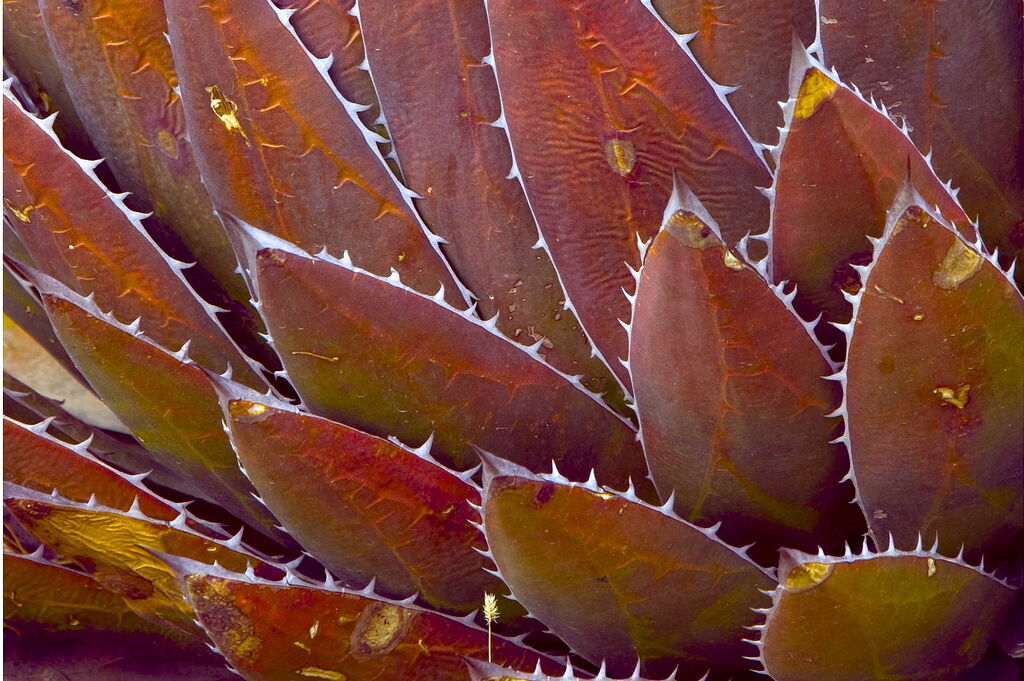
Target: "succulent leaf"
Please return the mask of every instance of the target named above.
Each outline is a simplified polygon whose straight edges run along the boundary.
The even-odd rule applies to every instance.
[[[643,3],[606,0],[582,3],[487,1],[492,44],[489,61],[495,64],[503,109],[495,124],[507,125],[514,156],[512,172],[521,176],[538,225],[572,307],[603,357],[629,389],[628,374],[616,360],[626,357],[627,342],[618,320],[628,319],[628,303],[621,294],[634,286],[626,266],[639,266],[637,241],[650,238],[658,230],[660,213],[671,192],[674,172],[678,172],[722,225],[728,243],[735,243],[748,231],[762,232],[767,224],[767,203],[754,187],[771,183],[768,172],[749,138],[723,103],[724,95],[709,82],[669,30]],[[553,43],[549,36],[565,36]]]
[[[648,506],[629,493],[619,494],[593,484],[575,484],[558,475],[537,475],[490,456],[485,461],[483,519],[490,551],[513,596],[534,616],[544,622],[575,651],[594,664],[604,664],[611,674],[628,675],[641,662],[648,673],[665,675],[678,663],[685,671],[702,673],[710,667],[738,670],[746,667],[743,658],[754,650],[744,642],[744,627],[758,623],[751,609],[765,604],[759,589],[773,589],[776,580],[751,561],[744,552],[722,542],[713,531],[690,525],[667,509]]]
[[[778,681],[816,681],[826,677],[832,681],[944,681],[971,667],[982,657],[996,626],[1016,596],[1014,589],[964,562],[926,551],[900,552],[891,548],[887,553],[852,555],[839,558],[793,553],[784,555],[778,587],[760,641],[765,672]]]
[[[1004,273],[938,217],[920,206],[920,200],[904,192],[892,211],[884,239],[877,243],[873,264],[862,270],[863,285],[856,300],[844,376],[847,437],[859,498],[876,542],[890,533],[902,544],[913,542],[920,531],[927,539],[939,535],[941,552],[954,553],[964,544],[970,557],[1005,546],[1024,526],[1024,502],[1020,491],[1024,481],[1024,427],[1019,416],[1024,412],[1024,362],[1019,343],[1024,334],[1024,299]]]
[[[656,487],[664,500],[674,493],[676,511],[686,520],[700,524],[723,523],[723,537],[738,545],[759,541],[758,557],[773,563],[779,545],[812,549],[822,544],[838,549],[851,534],[862,532],[863,520],[850,502],[854,490],[837,483],[849,467],[843,447],[831,443],[840,421],[827,418],[841,402],[840,386],[822,379],[833,370],[813,337],[813,326],[803,321],[786,305],[794,293],[770,287],[744,256],[722,245],[717,225],[688,188],[678,189],[665,211],[665,224],[647,251],[639,276],[630,333],[630,366],[645,451]]]

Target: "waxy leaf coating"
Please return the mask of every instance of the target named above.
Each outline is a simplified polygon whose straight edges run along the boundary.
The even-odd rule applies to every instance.
[[[479,490],[434,462],[395,444],[323,418],[281,409],[246,400],[231,400],[225,413],[239,460],[264,501],[302,546],[338,575],[363,584],[375,577],[379,592],[403,598],[417,593],[434,607],[467,613],[479,607],[483,592],[504,592],[503,584],[483,571],[489,565],[475,549],[484,547],[478,530],[469,523],[480,521],[468,502],[479,504]]]
[[[585,385],[594,392],[621,392],[608,368],[592,355],[591,347],[572,311],[564,309],[565,295],[546,251],[536,248],[538,231],[518,178],[508,177],[512,162],[506,130],[490,125],[502,112],[492,67],[482,61],[490,49],[484,0],[420,0],[405,3],[364,2],[359,11],[369,62],[405,182],[420,196],[415,205],[432,231],[446,239],[443,250],[464,283],[476,296],[478,313],[486,320],[498,314],[498,328],[507,336],[526,346],[541,341],[538,351],[550,364],[571,375],[582,374]]]
[[[631,331],[630,364],[645,450],[655,484],[664,500],[674,491],[676,512],[689,521],[706,524],[723,521],[723,537],[737,544],[764,543],[758,555],[773,563],[777,547],[784,545],[814,550],[819,544],[839,549],[849,533],[862,531],[858,510],[849,503],[854,490],[837,483],[849,467],[842,447],[831,443],[840,421],[826,418],[841,402],[839,385],[821,379],[832,370],[807,328],[755,269],[723,245],[712,228],[693,211],[681,207],[670,215],[649,249],[640,273]]]
[[[920,531],[927,541],[938,535],[942,552],[955,553],[963,543],[973,556],[1005,546],[1024,525],[1024,425],[1020,419],[1024,409],[1024,357],[1019,346],[1024,335],[1024,299],[1000,270],[922,208],[895,208],[891,228],[866,275],[852,330],[846,368],[846,414],[853,472],[870,530],[878,540],[890,533],[902,544],[914,542]]]
[[[996,626],[1013,601],[1015,590],[970,566],[941,556],[920,551],[903,554],[890,550],[887,554],[832,558],[795,554],[784,555],[779,585],[761,637],[762,659],[767,674],[779,681],[944,681],[971,667],[983,656]]]
[[[626,356],[628,342],[618,320],[628,320],[629,306],[622,292],[634,286],[626,265],[639,266],[637,239],[648,240],[657,232],[662,209],[672,190],[674,171],[679,173],[723,227],[727,242],[736,243],[746,232],[761,233],[767,228],[768,203],[754,187],[770,185],[770,175],[752,144],[713,88],[667,28],[640,1],[596,0],[566,2],[490,0],[487,4],[495,66],[514,156],[539,227],[573,307],[600,353],[629,389],[629,376],[617,360]]]
[[[332,681],[405,681],[412,678],[434,681],[460,681],[466,677],[465,657],[487,657],[487,632],[455,619],[386,601],[361,592],[335,591],[239,581],[214,575],[192,574],[184,579],[191,601],[204,628],[230,663],[248,681],[275,681],[314,678]],[[533,669],[541,656],[500,637],[493,637],[492,649],[493,660],[514,668]]]
[[[289,29],[285,13],[280,14],[268,0],[247,0],[243,3],[214,0],[197,6],[192,0],[168,0],[167,6],[170,42],[179,76],[188,129],[206,185],[218,209],[315,252],[325,248],[337,257],[347,250],[358,265],[384,276],[394,267],[413,288],[432,294],[443,284],[452,304],[465,305],[452,273],[377,149],[375,138],[355,117],[355,105],[340,100],[324,72],[330,61],[315,63]]]
[[[419,443],[435,434],[433,454],[443,463],[464,471],[478,463],[476,447],[506,456],[524,466],[540,469],[553,459],[569,476],[584,480],[593,467],[610,482],[624,486],[631,475],[639,482],[647,469],[631,426],[574,382],[545,365],[524,348],[492,332],[484,324],[409,289],[346,266],[282,250],[262,249],[256,254],[254,269],[264,318],[293,385],[311,411],[379,436],[395,436],[404,442]],[[380,315],[380,310],[392,310],[396,314]]]
[[[649,672],[663,675],[679,664],[688,671],[701,673],[709,667],[743,669],[742,656],[752,654],[752,647],[742,642],[746,626],[757,624],[757,615],[749,609],[765,605],[765,598],[757,589],[773,589],[775,581],[746,557],[711,534],[657,508],[650,507],[633,498],[530,475],[500,462],[485,476],[484,529],[493,558],[516,599],[578,653],[596,665],[604,661],[610,674],[628,675],[640,659]]]

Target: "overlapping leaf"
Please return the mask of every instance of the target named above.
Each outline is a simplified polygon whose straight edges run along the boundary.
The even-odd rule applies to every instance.
[[[394,266],[415,289],[433,294],[443,283],[451,303],[465,305],[450,269],[440,255],[435,238],[425,228],[412,207],[408,192],[396,182],[376,146],[377,136],[365,129],[354,114],[359,107],[340,98],[326,73],[331,59],[315,60],[293,34],[285,12],[280,12],[267,0],[249,0],[243,6],[222,0],[197,5],[189,0],[167,2],[169,36],[178,73],[189,134],[205,182],[216,207],[314,252],[324,248],[337,256],[347,249],[358,264],[376,273],[387,274]]]
[[[447,239],[443,251],[478,301],[477,309],[484,319],[498,314],[498,328],[513,340],[528,345],[541,341],[538,352],[554,366],[569,374],[583,374],[585,386],[598,393],[622,393],[610,372],[595,356],[572,310],[564,309],[565,295],[546,252],[535,247],[539,235],[519,180],[507,177],[512,161],[505,131],[489,124],[501,115],[498,90],[490,65],[483,62],[490,49],[484,0],[419,0],[399,5],[375,2],[362,3],[358,11],[368,49],[367,55],[404,178],[420,197],[415,204],[432,231]]]
[[[662,499],[674,492],[677,512],[692,523],[724,522],[723,537],[738,544],[762,542],[758,555],[772,563],[778,546],[841,546],[848,533],[861,531],[859,512],[849,504],[853,491],[837,484],[849,465],[842,447],[831,443],[839,420],[825,418],[840,404],[840,388],[821,379],[832,371],[810,329],[787,305],[793,296],[769,287],[758,271],[721,243],[716,225],[689,190],[682,188],[669,203],[664,225],[647,252],[639,277],[630,334],[630,367],[647,460]]]
[[[253,387],[262,386],[262,380],[215,320],[208,306],[193,293],[179,271],[183,267],[160,252],[141,226],[139,214],[125,207],[123,196],[109,194],[91,170],[98,162],[84,162],[62,148],[50,129],[50,121],[40,121],[23,110],[6,92],[3,117],[6,128],[4,155],[4,177],[5,215],[41,269],[81,295],[94,295],[97,305],[126,323],[139,318],[140,329],[164,347],[176,350],[189,341],[191,354],[199,364],[219,373],[230,366],[237,380]]]
[[[101,316],[94,306],[51,281],[42,287],[43,302],[62,342],[96,391],[132,432],[164,465],[187,477],[210,498],[255,528],[273,537],[288,541],[287,536],[274,529],[275,521],[266,509],[250,495],[251,485],[238,468],[234,452],[222,427],[218,397],[209,375],[189,361],[185,353],[173,355],[158,347],[136,331]]]
[[[670,512],[644,504],[631,494],[613,494],[593,484],[577,485],[557,476],[538,476],[492,457],[485,458],[484,529],[493,558],[516,599],[534,616],[544,622],[574,650],[594,664],[605,663],[610,674],[629,674],[640,660],[651,673],[669,673],[677,663],[690,672],[704,672],[708,667],[740,669],[751,648],[742,642],[745,626],[756,624],[758,616],[749,609],[762,605],[765,599],[757,590],[774,588],[775,581],[742,552],[723,543],[710,531],[688,524]]]
[[[780,569],[780,583],[761,636],[762,659],[766,672],[778,681],[817,681],[825,677],[833,681],[945,681],[970,668],[981,658],[1001,617],[1006,613],[1015,596],[1014,589],[971,566],[927,551],[900,552],[892,549],[881,555],[865,554],[836,558],[795,553],[786,554]]]
[[[847,435],[853,466],[852,472],[871,531],[878,540],[890,533],[901,543],[913,542],[919,531],[928,539],[938,534],[941,550],[951,554],[965,544],[972,554],[1005,546],[1023,527],[1021,486],[1024,481],[1024,392],[1024,359],[1019,348],[1024,332],[1024,301],[1007,276],[916,202],[914,196],[904,193],[893,209],[885,238],[877,244],[874,263],[862,272],[864,285],[857,301],[845,371]]]
[[[573,307],[600,352],[628,389],[628,373],[616,361],[626,356],[626,338],[618,322],[628,318],[628,303],[621,294],[633,286],[626,264],[638,266],[637,239],[649,239],[658,230],[660,213],[672,189],[673,172],[679,172],[723,227],[727,241],[734,243],[747,232],[763,232],[767,224],[767,203],[754,187],[771,183],[768,172],[747,136],[720,99],[724,91],[715,89],[654,14],[641,3],[610,0],[559,3],[488,0],[493,55],[504,109],[500,122],[507,125],[516,162],[539,227]]]
[[[489,635],[471,622],[455,619],[383,599],[369,590],[354,592],[331,588],[288,587],[282,583],[246,582],[216,570],[208,574],[191,574],[184,578],[190,599],[206,631],[232,666],[248,681],[315,678],[331,681],[399,681],[415,677],[447,681],[464,680],[466,673],[464,657],[487,657]],[[493,660],[510,667],[532,669],[543,657],[507,639],[494,636],[491,647]]]
[[[364,584],[374,577],[381,593],[404,597],[417,592],[432,606],[467,613],[479,607],[484,592],[503,592],[502,583],[483,571],[489,565],[475,549],[482,548],[478,531],[470,524],[479,521],[469,502],[479,503],[479,488],[439,466],[427,456],[328,420],[247,400],[231,400],[226,411],[227,423],[241,463],[264,501],[298,541],[330,570]]]
[[[1020,8],[1011,2],[957,3],[904,0],[887,3],[884,8],[862,1],[822,0],[821,38],[825,59],[865,93],[886,104],[893,118],[906,122],[912,139],[923,152],[932,154],[932,161],[940,176],[953,179],[962,189],[960,199],[969,215],[980,217],[980,229],[988,244],[1013,258],[1024,245],[1024,111],[1024,42]]]
[[[820,69],[808,55],[797,45],[791,78],[791,98],[786,107],[787,128],[779,149],[772,207],[771,272],[775,281],[788,280],[798,285],[796,308],[809,318],[823,312],[825,321],[844,322],[849,318],[849,306],[842,293],[856,293],[859,283],[852,266],[869,262],[871,249],[866,237],[881,237],[887,213],[904,181],[909,181],[930,206],[935,206],[971,240],[976,232],[950,191],[938,180],[928,162],[899,127],[857,94]],[[823,326],[822,333],[829,343],[842,341],[838,335]]]
[[[309,410],[373,434],[398,437],[402,442],[421,443],[434,433],[434,457],[462,471],[477,464],[476,447],[495,452],[535,469],[554,459],[566,474],[583,480],[593,467],[612,483],[624,486],[629,475],[640,482],[646,468],[633,428],[575,382],[542,363],[534,353],[496,334],[487,324],[395,283],[351,267],[347,262],[313,258],[279,243],[277,248],[262,248],[255,253],[251,267],[258,287],[262,312],[293,384]],[[271,239],[250,229],[248,238],[273,246]],[[380,315],[382,309],[396,313]]]
[[[687,44],[699,65],[718,83],[740,88],[729,95],[728,99],[739,120],[755,139],[766,144],[775,144],[783,120],[776,104],[788,98],[788,78],[791,54],[790,47],[794,35],[805,44],[811,44],[815,37],[816,12],[813,0],[733,0],[727,3],[710,3],[697,0],[652,0],[652,5],[671,28],[681,34],[695,34]]]

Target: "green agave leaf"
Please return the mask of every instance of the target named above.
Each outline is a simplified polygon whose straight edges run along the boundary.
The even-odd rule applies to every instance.
[[[821,40],[826,60],[869,95],[886,104],[892,118],[906,122],[912,139],[923,152],[932,152],[931,160],[941,177],[950,177],[962,186],[959,198],[970,216],[979,216],[981,233],[987,242],[1011,258],[1020,254],[1024,208],[1024,92],[1022,15],[1015,3],[932,3],[920,0],[904,0],[888,3],[884,12],[864,1],[822,0]]]
[[[651,4],[668,25],[679,34],[694,34],[687,44],[695,59],[714,81],[739,88],[728,96],[728,100],[738,119],[756,140],[772,145],[777,141],[783,120],[776,104],[788,97],[788,77],[791,53],[790,48],[794,33],[803,44],[811,44],[815,38],[816,17],[814,3],[809,0],[741,0],[711,4],[696,0],[652,0]]]
[[[147,235],[140,221],[144,215],[125,207],[124,196],[109,194],[92,171],[99,162],[82,161],[62,147],[52,132],[52,119],[40,120],[24,111],[5,91],[3,120],[5,125],[4,168],[5,215],[42,270],[81,295],[93,295],[98,305],[122,320],[138,320],[141,329],[163,347],[175,349],[190,341],[191,356],[201,365],[219,373],[229,366],[238,380],[254,388],[263,385],[263,380],[215,320],[213,307],[196,296],[180,272],[185,266],[163,254]]]
[[[5,453],[3,460],[4,480],[41,492],[48,493],[55,490],[66,498],[83,503],[93,499],[106,506],[126,511],[136,504],[141,511],[152,518],[169,522],[176,519],[183,511],[183,506],[160,499],[142,485],[145,475],[127,476],[105,464],[90,453],[88,441],[73,446],[62,442],[47,433],[48,420],[31,427],[5,417],[3,421],[3,438]]]
[[[930,206],[935,206],[971,240],[977,234],[950,190],[936,176],[927,159],[919,153],[904,131],[881,110],[827,73],[813,57],[796,44],[793,57],[790,98],[785,107],[786,125],[780,145],[774,149],[777,171],[772,191],[771,272],[774,281],[789,280],[798,286],[796,309],[809,318],[822,313],[826,322],[847,322],[850,308],[842,294],[856,292],[859,283],[852,266],[868,263],[871,251],[867,237],[881,237],[889,208],[904,181],[909,180]],[[827,343],[841,343],[841,335],[824,326],[819,333]]]
[[[375,2],[361,4],[358,14],[368,48],[367,55],[405,180],[420,197],[415,205],[432,231],[445,238],[444,253],[478,301],[477,310],[484,319],[498,315],[498,330],[526,346],[541,341],[538,351],[553,366],[569,374],[582,374],[584,385],[596,393],[615,393],[614,402],[621,404],[621,391],[609,369],[594,354],[572,310],[564,309],[565,295],[547,253],[535,248],[539,234],[519,180],[508,176],[512,161],[506,131],[489,124],[500,116],[502,107],[491,67],[483,62],[489,51],[488,25],[483,0],[419,0],[399,5]]]
[[[37,0],[4,0],[3,5],[3,59],[39,110],[47,115],[60,112],[60,120],[56,124],[56,128],[66,146],[78,155],[91,156],[95,153],[68,93],[60,70],[48,41]]]
[[[287,535],[276,529],[274,517],[251,495],[252,486],[239,469],[235,455],[222,425],[222,416],[215,387],[209,375],[191,362],[187,346],[183,352],[171,354],[156,345],[134,328],[121,325],[90,302],[75,295],[52,280],[45,282],[41,277],[35,282],[42,294],[43,302],[62,342],[98,394],[129,428],[134,436],[163,464],[187,478],[204,492],[208,499],[219,504],[255,529],[289,546],[293,544]]]
[[[779,584],[759,640],[765,672],[778,681],[817,681],[825,677],[833,681],[944,681],[972,667],[983,656],[996,626],[1012,602],[1016,591],[980,569],[919,547],[907,553],[893,548],[882,554],[861,553],[835,557],[784,551]]]
[[[184,633],[202,637],[194,621],[194,613],[184,597],[176,575],[154,551],[210,564],[214,562],[236,572],[259,568],[262,574],[272,575],[280,572],[243,550],[239,535],[226,543],[191,529],[183,515],[169,522],[151,518],[136,508],[124,512],[93,502],[82,504],[58,496],[41,494],[27,488],[4,483],[5,506],[23,526],[63,560],[71,562],[109,590],[124,598],[126,605],[142,617],[161,626],[171,626]]]
[[[190,0],[167,1],[170,43],[179,75],[188,130],[207,187],[217,208],[315,252],[323,248],[338,255],[347,250],[360,265],[384,275],[394,266],[416,290],[434,292],[443,284],[451,304],[465,306],[460,287],[438,250],[437,237],[428,231],[413,209],[409,192],[392,176],[375,144],[380,137],[363,127],[356,115],[359,106],[343,100],[326,74],[332,58],[314,58],[292,32],[287,11],[277,9],[269,0],[250,0],[242,5],[224,0],[196,4]]]
[[[853,478],[872,533],[878,539],[890,533],[901,543],[913,542],[919,531],[926,537],[940,536],[942,552],[951,553],[966,544],[970,557],[1005,546],[1024,526],[1024,425],[1019,418],[1024,411],[1024,362],[1019,343],[1024,334],[1024,300],[1004,272],[925,208],[921,198],[905,190],[895,204],[883,239],[875,242],[874,263],[860,271],[864,287],[853,300],[854,320],[843,328],[850,336],[846,367],[840,375],[845,384],[846,443],[851,453]]]
[[[592,664],[603,663],[611,674],[629,674],[641,660],[647,673],[665,674],[678,664],[683,671],[701,673],[711,667],[724,670],[745,668],[743,657],[754,651],[742,641],[745,626],[756,624],[758,616],[750,609],[764,603],[764,597],[757,589],[773,589],[776,581],[747,557],[745,551],[725,544],[711,531],[688,524],[671,511],[671,502],[662,508],[647,506],[630,491],[620,494],[598,486],[593,478],[586,484],[573,483],[558,474],[536,476],[508,462],[487,455],[484,460],[484,531],[494,560],[517,601]]]
[[[498,593],[506,591],[501,582],[483,571],[489,564],[478,551],[484,547],[475,524],[478,518],[467,502],[480,503],[479,490],[464,473],[461,477],[441,467],[429,457],[429,444],[416,452],[328,420],[269,405],[265,401],[230,400],[224,413],[241,465],[267,505],[302,546],[336,574],[364,583],[375,577],[379,592],[402,597],[417,593],[433,607],[467,613],[479,607],[483,592]]]
[[[813,324],[802,321],[790,307],[794,292],[766,284],[764,271],[747,264],[744,241],[739,255],[722,245],[715,222],[688,188],[678,187],[666,209],[664,225],[647,252],[639,275],[630,332],[630,366],[645,449],[654,482],[664,500],[674,492],[676,512],[691,523],[724,522],[723,538],[738,545],[759,542],[758,558],[774,564],[776,550],[783,544],[812,550],[820,544],[838,549],[849,536],[864,531],[858,508],[850,504],[854,490],[837,484],[849,465],[843,448],[830,442],[840,421],[826,418],[841,402],[840,387],[821,379],[833,370],[813,335]]]
[[[248,681],[305,681],[310,678],[332,681],[397,681],[412,678],[434,681],[453,681],[466,678],[465,657],[488,655],[488,634],[469,618],[455,619],[378,596],[370,586],[362,591],[348,591],[329,585],[320,588],[288,586],[284,583],[252,579],[245,581],[221,571],[190,565],[183,581],[201,623],[232,667]],[[490,647],[494,661],[513,668],[534,668],[543,657],[511,640],[494,635]]]
[[[521,177],[543,237],[572,306],[598,350],[628,389],[629,376],[616,360],[626,356],[627,340],[618,320],[628,318],[629,306],[621,292],[633,287],[626,265],[639,266],[637,241],[649,239],[658,230],[660,213],[671,191],[674,172],[678,171],[724,228],[726,240],[733,244],[748,231],[762,232],[767,223],[767,203],[754,187],[770,184],[770,176],[756,149],[724,103],[726,89],[709,82],[679,43],[686,41],[668,30],[644,3],[601,0],[584,3],[554,3],[541,0],[489,0],[487,4],[493,51],[486,61],[495,63],[504,109],[495,124],[507,125],[515,160],[512,172]]]
[[[332,61],[327,73],[341,95],[348,101],[366,109],[358,112],[359,120],[384,135],[384,126],[380,124],[381,113],[373,81],[364,63],[365,57],[363,39],[358,19],[352,11],[356,0],[273,0],[277,7],[296,12],[290,16],[290,22],[300,40],[314,56],[323,58],[331,55]]]
[[[237,265],[228,237],[214,214],[186,136],[184,120],[170,48],[164,36],[168,28],[161,0],[82,0],[72,6],[62,0],[43,0],[40,5],[48,36],[72,99],[92,140],[109,165],[120,186],[134,195],[127,202],[140,211],[152,211],[161,229],[173,231],[175,238],[161,240],[172,245],[178,238],[187,250],[180,257],[193,257],[231,297],[221,294],[215,302],[230,307],[233,314],[245,316],[251,335],[258,329],[254,311],[247,307],[250,295],[243,279],[234,271]]]
[[[394,436],[404,442],[423,442],[434,432],[434,456],[445,465],[464,471],[478,463],[476,447],[494,451],[535,469],[554,459],[571,477],[585,478],[592,468],[614,483],[624,485],[630,476],[639,481],[647,470],[632,427],[573,379],[544,364],[533,348],[525,348],[495,333],[493,322],[485,322],[447,306],[439,295],[431,299],[405,287],[397,277],[383,279],[352,266],[350,261],[311,257],[257,230],[249,229],[250,267],[257,285],[262,313],[293,385],[310,411],[380,436]]]

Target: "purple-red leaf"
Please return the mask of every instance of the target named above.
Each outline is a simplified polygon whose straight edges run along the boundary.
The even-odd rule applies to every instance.
[[[516,163],[543,237],[572,305],[598,350],[628,388],[629,377],[617,360],[626,356],[627,340],[618,320],[628,320],[629,306],[623,294],[634,286],[627,266],[639,266],[637,239],[647,240],[657,232],[662,210],[671,192],[674,172],[678,172],[721,224],[727,241],[733,244],[747,232],[761,233],[767,227],[768,203],[755,187],[770,185],[770,176],[760,156],[716,91],[657,17],[639,1],[603,0],[568,2],[491,0],[487,3],[494,57],[504,110],[499,123],[507,124]]]
[[[1024,335],[1024,299],[998,268],[923,209],[903,201],[894,207],[887,233],[866,276],[854,319],[845,371],[847,435],[855,481],[871,532],[881,541],[890,533],[902,544],[913,543],[920,531],[928,541],[938,535],[941,551],[954,554],[964,543],[972,556],[1005,546],[1024,525],[1024,426],[1020,417],[1024,410],[1024,357],[1019,346]]]

